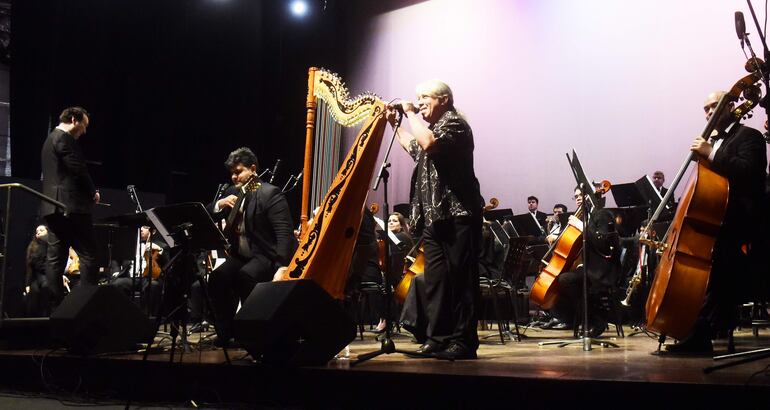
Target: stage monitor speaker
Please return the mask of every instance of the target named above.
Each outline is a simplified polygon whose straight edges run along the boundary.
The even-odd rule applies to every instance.
[[[356,334],[355,324],[339,303],[312,280],[293,280],[257,284],[235,317],[233,323],[233,333],[236,340],[245,347],[255,359],[261,358],[263,362],[295,366],[300,365],[323,365],[329,361],[355,338]]]
[[[51,332],[54,339],[63,343],[71,353],[86,355],[135,349],[137,344],[151,339],[155,332],[151,321],[121,290],[112,286],[94,286],[84,287],[78,286],[70,293],[50,317]]]

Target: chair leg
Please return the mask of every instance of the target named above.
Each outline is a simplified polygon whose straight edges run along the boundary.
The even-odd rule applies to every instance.
[[[493,306],[495,313],[495,320],[497,323],[498,330],[501,342],[501,344],[505,345],[504,331],[501,316],[502,318],[499,308],[497,291],[494,286],[490,282],[489,287],[492,298]]]

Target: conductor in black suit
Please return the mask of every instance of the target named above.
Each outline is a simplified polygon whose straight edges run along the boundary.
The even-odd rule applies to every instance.
[[[232,336],[231,325],[239,301],[243,304],[257,283],[271,281],[275,275],[286,269],[295,247],[295,243],[289,206],[280,188],[259,180],[257,173],[258,165],[257,157],[249,148],[241,147],[230,153],[224,165],[229,171],[234,185],[226,190],[222,199],[210,204],[208,208],[216,220],[229,218],[231,212],[238,212],[232,222],[233,227],[225,227],[225,231],[230,247],[226,261],[212,272],[209,281],[209,289],[212,299],[216,322],[217,340],[215,344],[223,347]],[[246,195],[240,207],[234,209],[238,203],[238,195]],[[242,187],[250,187],[246,194],[242,194]]]
[[[67,205],[67,213],[60,209],[46,202],[42,203],[41,214],[45,219],[49,229],[46,274],[52,297],[53,306],[57,306],[63,298],[63,286],[62,279],[70,247],[74,248],[80,259],[81,286],[97,286],[96,243],[91,215],[94,204],[99,202],[100,196],[95,187],[86,165],[84,154],[78,142],[79,138],[85,134],[89,123],[89,116],[86,110],[80,107],[65,108],[59,117],[60,123],[48,136],[43,145],[41,155],[44,194]]]

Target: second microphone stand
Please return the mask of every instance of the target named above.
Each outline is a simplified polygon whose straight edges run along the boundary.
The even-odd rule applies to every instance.
[[[386,238],[384,242],[384,276],[383,274],[384,295],[386,299],[385,330],[381,339],[381,347],[379,350],[359,355],[355,361],[351,362],[351,366],[367,361],[383,354],[401,353],[409,356],[432,357],[432,356],[412,351],[406,351],[397,349],[392,339],[392,315],[393,295],[392,288],[389,278],[391,253],[389,240]],[[384,158],[376,181],[373,187],[374,192],[378,189],[380,180],[383,184],[383,193],[382,220],[387,221],[389,217],[388,188],[387,190],[389,174],[387,169],[392,165],[388,162],[390,153],[402,119],[399,119],[398,124],[395,128],[387,151]]]

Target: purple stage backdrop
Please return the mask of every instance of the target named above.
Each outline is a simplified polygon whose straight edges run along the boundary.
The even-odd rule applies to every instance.
[[[388,100],[398,97],[414,100],[414,86],[425,79],[440,78],[453,88],[457,108],[465,114],[475,133],[475,168],[484,198],[498,197],[501,208],[513,208],[515,213],[525,212],[527,195],[540,197],[540,209],[549,213],[554,203],[565,203],[573,211],[572,190],[575,183],[564,154],[575,149],[589,178],[620,183],[631,182],[658,169],[665,172],[669,184],[687,153],[692,139],[700,133],[705,123],[702,103],[711,90],[726,89],[747,73],[742,69],[746,60],[734,30],[734,11],[743,11],[754,48],[761,54],[760,43],[746,2],[735,0],[653,0],[633,2],[612,0],[490,0],[468,1],[433,0],[379,15],[360,24],[360,44],[350,50],[352,76],[347,80],[353,94],[370,89]],[[394,147],[389,197],[391,205],[408,200],[412,160],[400,147]],[[761,128],[764,114],[755,110],[756,116],[745,123]],[[379,200],[381,193],[374,193],[369,198]]]

